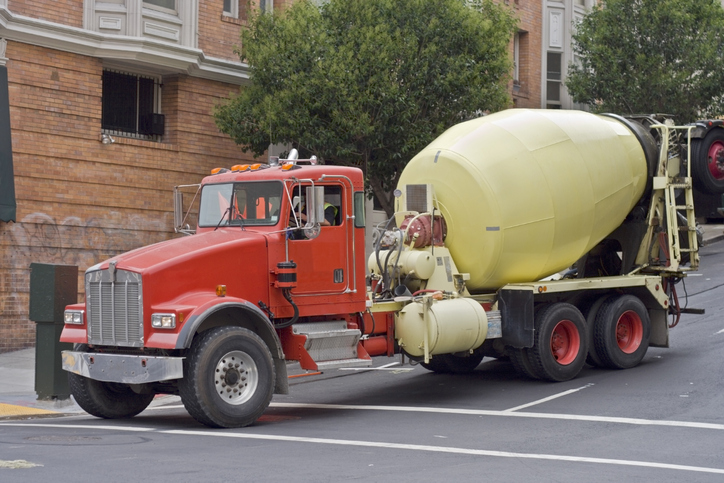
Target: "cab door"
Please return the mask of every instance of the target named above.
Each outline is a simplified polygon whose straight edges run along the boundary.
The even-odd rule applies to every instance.
[[[344,294],[349,288],[352,263],[349,245],[352,229],[345,217],[350,207],[343,201],[349,198],[346,187],[340,184],[323,185],[325,190],[325,204],[336,207],[335,222],[332,226],[321,226],[319,236],[313,239],[306,239],[298,230],[291,234],[288,242],[289,250],[289,259],[297,263],[297,286],[292,292],[293,296],[327,295]],[[296,208],[301,211],[305,203],[305,189],[309,184],[301,183],[301,197],[295,196]],[[293,193],[299,193],[299,185],[295,185]]]

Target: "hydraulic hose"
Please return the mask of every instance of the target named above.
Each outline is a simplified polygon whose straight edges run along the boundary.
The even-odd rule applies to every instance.
[[[282,329],[290,326],[297,322],[299,315],[299,310],[297,306],[293,301],[291,296],[290,289],[283,289],[282,292],[285,299],[290,303],[294,310],[294,314],[292,318],[280,321],[278,323],[275,321],[273,326],[277,329]]]

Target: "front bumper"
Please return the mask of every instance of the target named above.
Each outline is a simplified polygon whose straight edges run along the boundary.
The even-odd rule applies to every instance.
[[[183,377],[183,357],[171,357],[145,356],[69,351],[62,351],[62,369],[92,379],[100,381],[130,384],[139,384],[179,379]]]

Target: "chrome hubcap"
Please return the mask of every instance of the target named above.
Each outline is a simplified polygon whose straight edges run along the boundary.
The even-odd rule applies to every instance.
[[[217,393],[226,403],[233,405],[239,405],[248,401],[254,394],[258,385],[258,371],[256,365],[251,357],[247,353],[240,351],[231,351],[225,355],[218,361],[215,371],[215,386]]]

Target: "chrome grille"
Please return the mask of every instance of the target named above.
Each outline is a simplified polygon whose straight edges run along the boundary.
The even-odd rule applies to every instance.
[[[110,270],[98,270],[86,273],[85,285],[88,328],[88,340],[90,344],[115,346],[136,347],[143,347],[143,320],[141,275],[136,273],[123,270],[114,270],[115,278]]]

